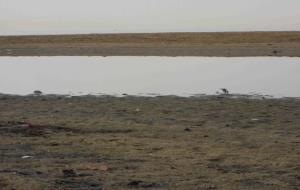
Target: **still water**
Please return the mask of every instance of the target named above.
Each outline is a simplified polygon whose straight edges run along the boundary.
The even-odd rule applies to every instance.
[[[170,95],[189,96],[197,94],[214,94],[222,88],[228,89],[230,93],[245,94],[254,94],[271,95],[275,97],[300,97],[300,58],[249,57],[243,58],[189,57],[0,57],[0,93],[25,95],[31,93],[35,90],[40,90],[47,94],[72,94],[70,95],[101,94],[120,95],[124,93],[132,95]]]

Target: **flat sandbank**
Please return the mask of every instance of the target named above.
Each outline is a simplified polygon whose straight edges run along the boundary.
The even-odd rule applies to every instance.
[[[300,57],[300,32],[217,32],[215,33],[153,33],[119,34],[93,34],[71,35],[54,35],[32,36],[0,36],[0,56],[213,56],[232,57],[255,56],[281,56]]]

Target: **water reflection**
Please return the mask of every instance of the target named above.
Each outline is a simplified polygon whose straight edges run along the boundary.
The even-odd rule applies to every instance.
[[[194,94],[214,94],[222,88],[227,88],[230,92],[243,94],[258,93],[272,95],[279,97],[285,96],[296,97],[300,97],[300,58],[270,58],[266,57],[244,58],[219,58],[197,57],[177,57],[173,58],[167,57],[87,57],[0,57],[0,92],[14,94],[27,94],[31,93],[35,90],[40,90],[45,93],[64,94],[75,94],[80,95],[92,93],[93,94],[110,94],[115,95],[124,93],[134,95],[154,95],[158,94],[165,95],[173,95],[188,96]]]

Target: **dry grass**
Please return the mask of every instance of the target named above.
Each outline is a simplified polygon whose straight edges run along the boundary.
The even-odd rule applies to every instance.
[[[171,33],[127,34],[98,34],[76,35],[62,35],[28,36],[4,36],[0,37],[0,45],[4,46],[14,44],[62,44],[91,43],[100,43],[119,44],[117,45],[126,44],[173,44],[195,44],[193,45],[201,44],[240,44],[273,43],[300,43],[300,32],[222,32],[216,33]]]

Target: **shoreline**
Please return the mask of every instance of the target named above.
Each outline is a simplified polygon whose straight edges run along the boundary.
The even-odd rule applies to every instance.
[[[52,35],[30,36],[0,36],[0,56],[168,56],[172,57],[185,56],[229,57],[264,56],[283,57],[281,56],[293,57],[300,57],[300,32],[218,32],[216,33],[155,33],[143,34],[139,33],[133,34],[97,34],[75,35]]]
[[[260,100],[300,100],[300,97],[288,96],[283,96],[277,97],[272,95],[262,94],[220,94],[192,94],[185,96],[181,95],[163,94],[152,93],[138,94],[129,94],[125,93],[121,94],[101,94],[103,93],[96,94],[98,93],[90,94],[41,94],[37,95],[33,93],[31,94],[19,94],[1,93],[0,91],[0,98],[3,97],[12,97],[35,98],[39,98],[37,97],[44,98],[77,98],[75,97],[82,98],[120,98],[118,99],[127,98],[134,98],[139,99],[148,98],[152,99],[159,98],[171,98],[194,99],[237,99]]]

